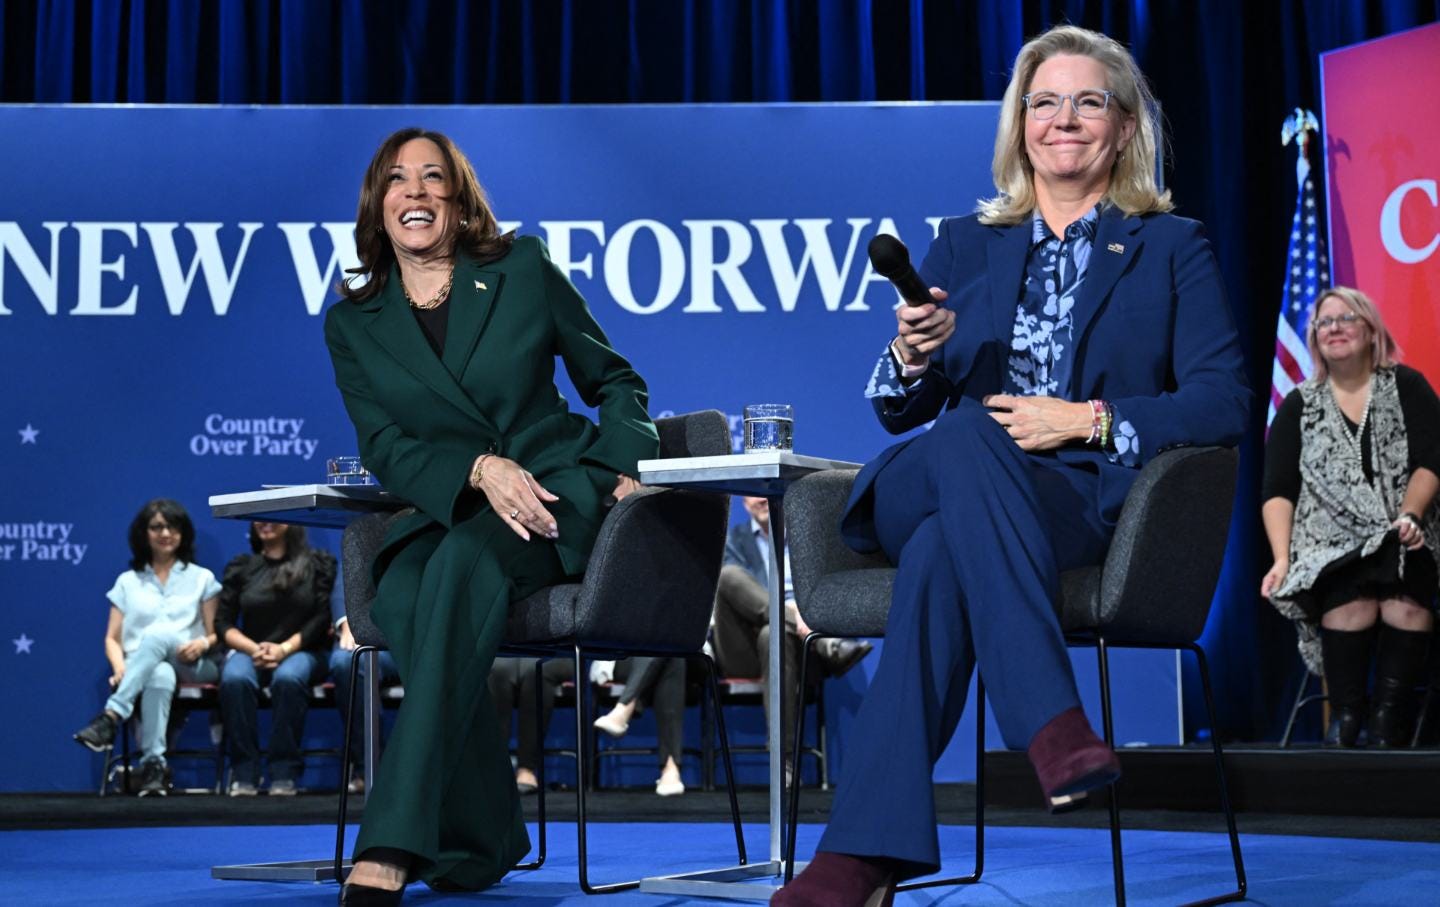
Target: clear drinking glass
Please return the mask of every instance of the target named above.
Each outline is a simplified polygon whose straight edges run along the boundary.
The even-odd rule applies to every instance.
[[[326,463],[326,481],[328,485],[336,486],[341,485],[373,485],[377,484],[375,479],[362,464],[359,456],[343,456],[328,459]]]
[[[793,407],[788,404],[754,404],[743,407],[744,447],[746,452],[793,449]]]

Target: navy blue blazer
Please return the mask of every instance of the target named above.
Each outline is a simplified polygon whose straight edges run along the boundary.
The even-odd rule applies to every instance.
[[[763,586],[768,585],[768,558],[755,537],[750,519],[731,526],[728,531],[723,560],[723,564],[734,564],[744,569]]]
[[[1069,400],[1106,399],[1138,432],[1142,464],[1167,449],[1193,445],[1236,445],[1245,429],[1251,396],[1244,374],[1243,358],[1218,267],[1201,223],[1168,214],[1131,216],[1107,206],[1100,218],[1087,273],[1072,311],[1074,336],[1072,384],[1062,395]],[[1014,226],[988,226],[971,216],[945,219],[918,272],[926,284],[949,292],[945,305],[956,313],[956,331],[933,356],[917,393],[905,398],[875,398],[872,402],[883,426],[894,435],[923,425],[968,397],[976,401],[1002,390],[1033,227],[1029,218]],[[1069,466],[1100,473],[1099,506],[1102,518],[1113,525],[1138,471],[1113,463],[1094,448],[1072,446],[1045,453]],[[851,546],[862,551],[875,550],[871,488],[877,473],[908,441],[890,447],[865,466],[858,477],[842,522],[842,534]]]

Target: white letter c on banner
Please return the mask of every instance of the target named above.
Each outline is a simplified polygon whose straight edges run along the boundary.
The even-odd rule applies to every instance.
[[[1381,210],[1380,229],[1382,243],[1391,257],[1400,263],[1411,264],[1423,261],[1440,248],[1440,233],[1436,234],[1425,247],[1413,247],[1408,245],[1401,231],[1401,209],[1405,196],[1415,189],[1424,192],[1433,207],[1440,207],[1440,200],[1437,196],[1437,180],[1417,179],[1401,184],[1389,196]]]

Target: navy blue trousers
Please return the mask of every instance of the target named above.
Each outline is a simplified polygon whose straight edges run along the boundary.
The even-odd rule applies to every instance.
[[[842,776],[820,850],[904,861],[904,877],[937,871],[940,862],[932,779],[934,765],[954,733],[965,702],[972,673],[978,666],[1006,745],[1025,749],[1036,732],[1059,713],[1080,704],[1056,612],[1061,570],[1101,563],[1113,529],[1099,517],[1096,474],[1062,464],[1053,456],[1024,453],[981,405],[968,400],[939,418],[929,432],[910,441],[880,471],[873,485],[876,539],[898,569],[880,662],[852,729],[846,736]]]

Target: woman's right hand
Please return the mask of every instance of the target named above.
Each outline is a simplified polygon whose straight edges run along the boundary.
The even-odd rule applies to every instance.
[[[123,679],[125,672],[125,667],[122,663],[108,679],[109,684],[112,689],[118,688]]]
[[[897,326],[896,348],[906,365],[917,366],[927,362],[931,354],[942,345],[955,331],[955,312],[938,304],[949,297],[946,291],[932,287],[930,293],[935,302],[917,306],[908,304],[896,308]]]
[[[1273,594],[1283,583],[1288,572],[1289,564],[1288,560],[1277,560],[1264,577],[1261,584],[1260,591],[1263,597],[1270,598]]]
[[[507,525],[523,539],[529,542],[532,532],[553,540],[558,538],[558,527],[555,519],[541,503],[559,501],[558,497],[544,488],[535,477],[513,460],[494,455],[487,457],[484,464],[480,490],[484,493],[493,509]]]
[[[177,656],[181,662],[189,664],[197,662],[205,653],[209,647],[205,639],[201,637],[189,641],[181,645],[177,650]]]

